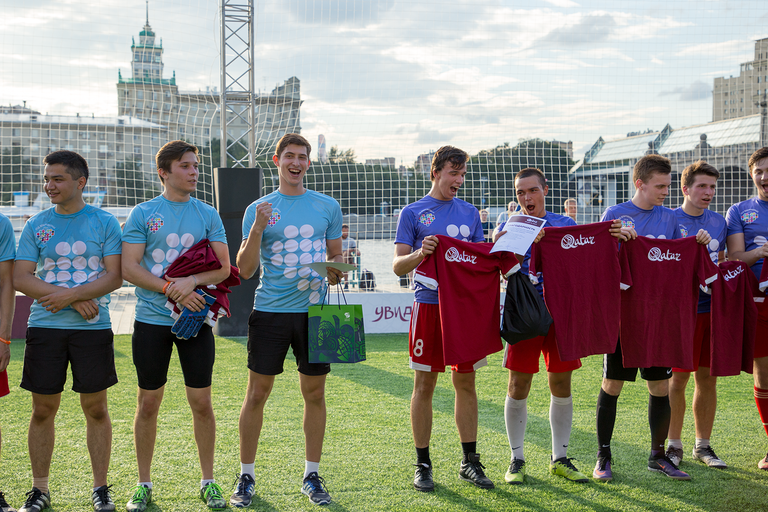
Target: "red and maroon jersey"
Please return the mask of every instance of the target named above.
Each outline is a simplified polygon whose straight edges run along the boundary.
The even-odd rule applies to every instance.
[[[728,376],[737,375],[742,371],[752,374],[756,323],[758,314],[755,302],[764,300],[765,296],[759,291],[757,279],[746,263],[738,261],[725,261],[720,264],[720,276],[712,286],[710,362],[711,360],[710,374],[714,376]]]
[[[533,244],[529,270],[532,280],[544,279],[544,300],[554,321],[557,345],[561,361],[569,361],[596,354],[614,353],[619,334],[621,293],[620,286],[621,271],[618,254],[618,240],[608,232],[612,221],[577,226],[545,227],[546,236],[537,244]]]
[[[621,332],[620,336],[624,368],[638,367],[645,368],[655,366],[666,367],[689,368],[693,359],[693,338],[695,330],[699,287],[704,289],[718,277],[718,268],[711,260],[706,248],[696,242],[695,237],[673,240],[655,239],[640,236],[636,239],[622,244],[619,254],[622,271],[621,322]]]
[[[431,289],[437,289],[443,338],[444,365],[452,365],[479,360],[502,349],[500,333],[500,308],[499,273],[509,275],[519,270],[520,266],[514,254],[509,252],[490,253],[493,244],[467,242],[437,234],[439,242],[434,253],[427,256],[416,269],[414,280]]]

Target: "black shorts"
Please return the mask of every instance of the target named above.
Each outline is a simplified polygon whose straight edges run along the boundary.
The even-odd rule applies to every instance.
[[[613,354],[604,354],[603,377],[614,380],[635,382],[638,368],[625,368],[623,365],[621,344],[617,341],[617,349]],[[639,368],[641,378],[647,381],[657,381],[670,379],[672,375],[672,367],[650,367],[648,368]]]
[[[213,366],[215,359],[215,342],[211,327],[204,323],[196,337],[185,340],[177,338],[171,331],[172,326],[156,325],[135,321],[132,342],[133,361],[136,368],[139,388],[150,390],[157,390],[166,384],[171,355],[175,343],[177,350],[185,384],[189,388],[205,388],[211,386]]]
[[[277,375],[283,372],[283,366],[289,347],[292,347],[299,372],[305,375],[314,376],[324,375],[330,373],[330,364],[324,363],[308,363],[308,313],[280,313],[264,312],[253,310],[249,316],[248,341],[248,367],[251,371],[263,375]]]
[[[29,327],[26,333],[26,342],[21,387],[33,393],[48,395],[62,393],[66,382],[68,365],[71,365],[73,380],[72,390],[78,393],[96,393],[109,388],[118,382],[114,359],[113,333],[111,329],[88,330]]]

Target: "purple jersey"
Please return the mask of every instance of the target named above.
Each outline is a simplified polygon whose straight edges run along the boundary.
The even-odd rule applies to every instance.
[[[676,216],[672,210],[663,206],[656,206],[649,210],[641,209],[630,201],[608,207],[602,217],[601,221],[605,221],[617,219],[621,220],[623,227],[630,227],[634,228],[638,236],[645,236],[649,238],[668,239],[677,239],[682,238],[678,229]]]
[[[728,236],[739,233],[743,233],[744,237],[745,250],[750,251],[762,246],[768,241],[768,202],[756,198],[752,198],[733,205],[727,212],[726,217],[728,232]],[[751,267],[759,281],[760,278],[764,259],[760,258]]]
[[[725,249],[725,241],[727,234],[727,225],[725,219],[718,213],[708,210],[704,210],[703,214],[697,217],[689,215],[680,208],[673,210],[677,219],[680,236],[683,238],[696,235],[700,229],[704,229],[710,234],[712,238],[707,247],[710,257],[716,265],[718,261],[718,252]],[[710,312],[711,295],[707,294],[700,290],[697,313],[704,313]]]
[[[438,200],[430,196],[425,197],[404,207],[398,218],[395,244],[400,243],[410,246],[414,251],[421,248],[423,239],[430,235],[443,235],[464,241],[477,242],[485,242],[484,234],[478,210],[470,204],[458,198],[447,201]],[[416,282],[415,301],[420,303],[439,304],[437,290],[431,290],[420,283]]]
[[[570,217],[552,213],[545,210],[545,214],[542,218],[546,220],[545,228],[548,227],[553,227],[576,226],[576,222]],[[527,251],[521,267],[521,271],[525,275],[529,275],[529,267],[532,245]],[[539,272],[535,285],[536,288],[542,298],[544,297],[543,288],[543,277]],[[502,232],[506,222],[503,222],[497,229]]]

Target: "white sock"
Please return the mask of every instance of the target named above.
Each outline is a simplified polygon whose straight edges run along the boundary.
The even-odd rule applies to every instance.
[[[572,396],[562,398],[551,395],[550,410],[550,424],[552,435],[552,446],[553,460],[567,456],[567,449],[569,442],[571,432],[573,415],[573,403]]]
[[[241,463],[241,475],[246,474],[252,477],[252,478],[255,482],[255,463],[247,464]]]
[[[203,488],[210,483],[214,483],[216,481],[213,479],[201,479],[200,484],[201,489]]]
[[[696,438],[695,443],[695,447],[698,449],[702,448],[706,448],[710,446],[710,440],[708,439]]]
[[[683,448],[681,439],[668,439],[668,445],[667,443],[668,448],[674,448],[681,449]]]
[[[524,444],[525,430],[527,422],[527,399],[517,400],[507,396],[505,402],[505,422],[508,439],[511,451],[511,459],[525,460],[524,455]]]
[[[138,485],[140,485],[149,488],[147,489],[151,489],[153,488],[153,484],[150,480],[150,482],[138,482],[137,486]]]
[[[304,478],[306,478],[309,474],[314,472],[317,473],[319,472],[319,462],[313,462],[306,460],[305,461],[305,467]]]

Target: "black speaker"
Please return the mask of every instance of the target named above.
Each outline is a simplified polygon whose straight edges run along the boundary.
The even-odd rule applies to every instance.
[[[222,220],[227,236],[231,264],[236,266],[236,257],[242,241],[242,220],[246,209],[252,202],[261,197],[263,174],[261,168],[215,168],[213,174],[216,207]],[[231,317],[222,317],[215,323],[214,334],[221,336],[247,336],[248,328],[248,317],[253,309],[254,293],[259,283],[260,267],[251,279],[246,280],[241,277],[241,284],[233,288],[229,296]]]

